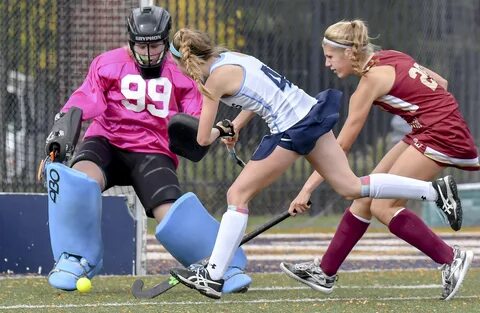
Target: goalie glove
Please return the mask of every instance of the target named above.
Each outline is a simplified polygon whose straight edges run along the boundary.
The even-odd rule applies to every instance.
[[[45,151],[47,157],[49,156],[51,161],[61,162],[65,162],[72,156],[80,134],[82,117],[82,110],[77,107],[73,107],[66,113],[60,113],[56,115],[54,124],[50,133],[46,140]]]

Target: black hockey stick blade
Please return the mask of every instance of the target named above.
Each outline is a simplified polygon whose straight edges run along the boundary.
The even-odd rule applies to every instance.
[[[178,280],[171,276],[168,280],[163,281],[151,288],[143,290],[144,282],[140,279],[135,280],[131,288],[131,291],[134,297],[140,299],[151,299],[165,292],[174,287],[179,283]]]

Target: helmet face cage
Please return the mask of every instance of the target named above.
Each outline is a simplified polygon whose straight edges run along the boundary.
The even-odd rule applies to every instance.
[[[153,67],[161,63],[163,57],[165,53],[165,48],[168,41],[162,40],[164,41],[148,42],[136,42],[130,41],[130,48],[132,52],[135,59],[139,66],[149,67]]]
[[[160,76],[162,67],[169,47],[169,40],[168,38],[171,27],[171,18],[169,13],[160,7],[154,6],[134,9],[127,19],[127,27],[129,35],[129,46],[139,70],[144,78],[155,78]]]

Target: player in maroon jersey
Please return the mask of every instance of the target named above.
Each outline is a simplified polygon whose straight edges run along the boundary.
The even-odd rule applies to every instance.
[[[348,116],[337,139],[344,151],[348,152],[364,125],[372,105],[378,105],[387,111],[400,116],[412,126],[412,131],[391,149],[374,169],[373,173],[389,173],[424,180],[431,180],[445,168],[451,166],[469,170],[479,170],[477,150],[471,134],[459,110],[456,100],[447,90],[447,81],[436,73],[420,65],[411,57],[401,52],[390,50],[379,50],[371,43],[365,23],[359,20],[337,22],[326,30],[322,43],[325,57],[325,66],[330,69],[341,79],[354,75],[361,77],[358,86],[350,98]],[[426,226],[420,218],[405,207],[406,200],[365,198],[356,200],[346,211],[324,256],[318,261],[296,264],[281,263],[281,267],[289,276],[325,293],[330,293],[333,289],[337,271],[349,253],[368,228],[372,216],[387,226],[392,233],[417,248],[442,266],[442,299],[449,300],[454,296],[461,284],[473,258],[473,252],[449,246]],[[307,203],[312,192],[324,179],[315,171],[290,205],[290,212],[304,212],[308,207]],[[461,226],[461,211],[448,204],[442,207],[453,229],[458,231]],[[440,195],[450,192],[454,186],[448,182],[437,187]]]

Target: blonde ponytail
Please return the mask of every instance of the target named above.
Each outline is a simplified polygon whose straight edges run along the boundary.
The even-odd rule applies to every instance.
[[[212,43],[208,34],[199,31],[186,28],[181,28],[174,36],[172,43],[176,49],[181,53],[180,62],[183,64],[188,75],[196,82],[201,93],[211,99],[216,100],[208,89],[204,85],[202,73],[200,66],[206,62],[210,57],[217,56],[221,53],[228,50],[223,48],[214,46]]]

